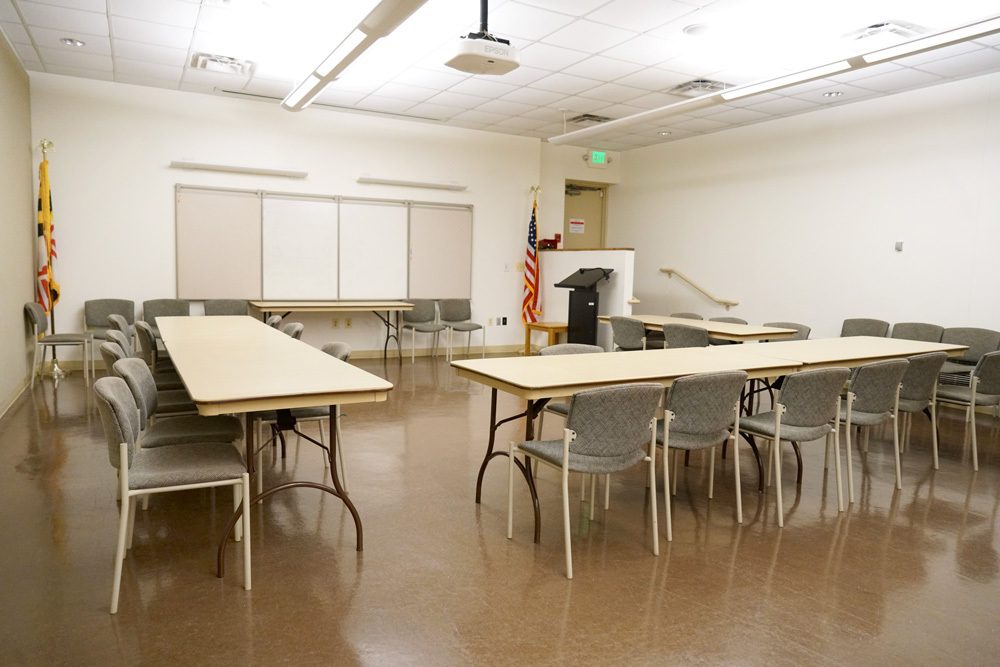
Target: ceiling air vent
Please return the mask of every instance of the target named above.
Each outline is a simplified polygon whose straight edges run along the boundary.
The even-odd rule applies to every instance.
[[[906,40],[910,39],[929,32],[928,28],[904,21],[896,20],[886,20],[888,21],[879,22],[847,33],[842,37],[847,40],[860,40],[869,39],[881,35],[896,35]]]
[[[695,97],[706,94],[723,91],[733,86],[727,83],[701,78],[682,83],[666,91],[669,94],[681,95],[691,97]]]
[[[204,53],[197,53],[192,56],[190,64],[192,68],[206,71],[247,76],[251,75],[253,70],[254,65],[251,61],[239,59],[227,56],[216,55]]]
[[[567,119],[567,123],[582,124],[598,124],[607,122],[612,120],[612,118],[588,113],[584,113]]]

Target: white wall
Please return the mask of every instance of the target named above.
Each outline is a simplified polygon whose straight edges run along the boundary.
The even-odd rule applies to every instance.
[[[837,336],[844,317],[877,317],[891,322],[920,321],[1000,329],[1000,262],[995,261],[1000,243],[1000,73],[629,152],[623,166],[621,183],[610,203],[609,246],[636,247],[636,295],[642,302],[635,312],[698,311],[707,317],[727,314],[755,322],[787,320],[810,324],[816,337]],[[676,267],[719,297],[741,301],[729,314],[677,279],[658,272],[661,267]],[[904,241],[904,251],[894,252],[894,242]]]
[[[473,204],[474,208],[473,255],[473,316],[484,322],[488,316],[505,315],[513,325],[489,331],[490,345],[518,345],[524,336],[519,324],[522,274],[507,269],[522,260],[531,203],[530,187],[540,179],[540,141],[533,139],[317,109],[292,114],[273,104],[34,73],[31,74],[32,126],[36,138],[47,136],[59,147],[51,160],[51,178],[59,225],[60,270],[62,322],[82,323],[83,302],[89,298],[115,297],[141,300],[175,296],[174,183],[281,191]],[[381,350],[384,328],[374,316],[355,314],[353,330],[331,330],[328,315],[302,315],[307,342],[342,340],[361,350]],[[181,159],[236,165],[302,169],[310,172],[306,180],[170,169],[169,161]],[[356,184],[360,175],[400,179],[464,183],[469,189],[459,192]]]
[[[554,234],[563,232],[565,195],[565,184],[567,180],[588,181],[613,185],[621,181],[622,166],[627,159],[622,154],[609,152],[610,163],[603,169],[590,167],[582,158],[590,149],[572,146],[559,146],[543,142],[541,149],[542,178],[539,185],[543,188],[538,200],[538,238],[552,238]],[[609,203],[618,195],[615,188],[609,188]],[[614,247],[609,242],[608,247]]]
[[[26,350],[33,349],[23,310],[23,303],[34,300],[36,222],[34,213],[37,190],[32,192],[32,151],[28,76],[5,38],[0,34],[0,144],[0,247],[4,250],[0,264],[0,377],[0,415],[17,397],[27,382],[29,365]]]

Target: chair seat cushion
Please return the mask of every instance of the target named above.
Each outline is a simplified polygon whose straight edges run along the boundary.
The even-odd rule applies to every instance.
[[[230,444],[216,443],[197,443],[138,450],[133,460],[133,464],[129,471],[129,488],[134,490],[161,487],[203,483],[215,481],[240,478],[246,470],[246,466],[237,449]]]
[[[899,398],[899,410],[903,412],[914,413],[922,411],[930,405],[930,400],[920,400]]]
[[[467,332],[478,330],[483,328],[483,325],[472,322],[455,322],[451,323],[443,323],[448,327],[454,330],[454,331]]]
[[[82,344],[91,342],[91,335],[79,333],[62,333],[58,334],[49,334],[38,340],[39,344],[47,345],[70,344]]]
[[[439,332],[445,330],[446,326],[438,323],[404,323],[401,329],[410,329],[419,332]]]
[[[188,412],[196,412],[197,408],[187,392],[183,389],[179,390],[166,390],[157,392],[157,409],[155,414],[160,415]]]
[[[971,373],[976,366],[952,361],[945,361],[940,372],[942,374],[966,374]]]
[[[223,443],[230,443],[243,439],[243,426],[238,418],[226,415],[207,417],[195,415],[185,415],[156,421],[145,431],[142,441],[142,448],[153,448],[162,446],[204,442]]]
[[[773,439],[775,432],[775,411],[768,411],[740,418],[740,431],[749,434]],[[784,441],[807,442],[823,437],[831,431],[831,426],[827,424],[813,427],[804,427],[781,423],[781,436]]]
[[[153,376],[156,387],[158,391],[184,389],[184,385],[179,375],[175,372],[161,372],[158,370]]]
[[[569,415],[569,403],[559,402],[549,403],[545,406],[545,410],[565,417]]]
[[[971,387],[967,387],[950,385],[939,385],[937,392],[937,396],[938,400],[946,400],[955,401],[967,404],[971,401]],[[1000,400],[1000,395],[993,395],[977,393],[976,398],[976,405],[983,406],[990,406],[997,405]]]
[[[572,471],[590,474],[608,474],[618,472],[634,466],[645,458],[645,453],[639,449],[626,455],[611,457],[602,457],[569,453],[568,468]],[[520,443],[519,447],[529,455],[561,467],[563,450],[563,440],[559,439],[546,441],[529,441]]]
[[[872,413],[853,410],[851,414],[851,424],[859,426],[872,426],[882,424],[891,418],[891,412]],[[846,405],[842,405],[840,411],[840,422],[846,422],[847,416],[847,410]]]
[[[669,436],[669,448],[684,450],[694,450],[707,449],[722,444],[730,435],[730,431],[724,429],[715,433],[705,434],[693,434],[680,432],[671,430]],[[659,421],[657,424],[657,443],[663,445],[663,430]]]

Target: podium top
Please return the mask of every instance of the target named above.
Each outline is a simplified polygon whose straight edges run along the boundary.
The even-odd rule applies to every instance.
[[[562,281],[555,284],[555,287],[577,289],[593,289],[601,279],[608,279],[610,275],[614,272],[614,269],[600,268],[580,268]]]

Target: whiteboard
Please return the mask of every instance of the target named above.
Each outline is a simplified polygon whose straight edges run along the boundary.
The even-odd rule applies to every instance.
[[[340,203],[340,248],[339,299],[399,299],[407,297],[408,251],[408,211],[405,203],[345,201]]]
[[[176,250],[177,272],[177,298],[199,300],[230,298],[239,299],[260,299],[262,294],[261,231],[261,208],[260,197],[256,192],[187,188],[177,188],[175,195]]]
[[[322,300],[336,298],[338,294],[338,204],[334,199],[265,194],[263,199],[262,232],[263,298],[286,300]]]
[[[419,205],[413,204],[410,210],[410,228],[409,297],[431,299],[452,298],[471,299],[472,261],[472,212],[465,208]]]

